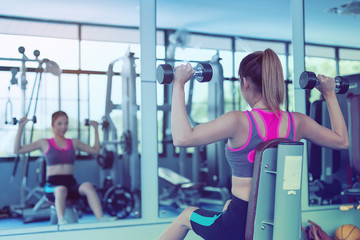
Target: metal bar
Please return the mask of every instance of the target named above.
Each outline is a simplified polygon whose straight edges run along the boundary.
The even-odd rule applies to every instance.
[[[23,59],[17,58],[6,58],[0,57],[0,61],[19,61],[19,62],[23,61]],[[25,61],[32,62],[40,62],[40,60],[36,59],[28,59]]]

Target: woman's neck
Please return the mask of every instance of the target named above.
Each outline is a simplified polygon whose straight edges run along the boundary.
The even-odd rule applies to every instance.
[[[65,138],[65,136],[62,136],[56,135],[54,137],[55,140],[63,141],[67,140]]]
[[[263,102],[261,98],[259,99],[252,104],[251,108],[254,109],[269,110],[269,107]]]

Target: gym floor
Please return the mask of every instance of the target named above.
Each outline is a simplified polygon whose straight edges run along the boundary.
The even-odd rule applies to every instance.
[[[0,224],[2,228],[20,228],[35,227],[48,226],[50,225],[50,221],[49,219],[33,221],[25,223],[21,217],[14,217],[12,218],[8,218],[0,219]],[[168,219],[174,218],[179,215],[182,211],[184,209],[180,208],[176,208],[169,206],[160,206],[159,209],[159,214],[160,218],[170,218]],[[85,213],[83,212],[79,218],[79,224],[93,223],[97,222],[97,221],[94,215],[90,213]],[[203,204],[202,203],[201,208],[207,209],[215,211],[222,211],[222,206],[217,205],[213,204]],[[126,219],[130,219],[134,217],[130,216]],[[120,221],[122,220],[117,220]]]

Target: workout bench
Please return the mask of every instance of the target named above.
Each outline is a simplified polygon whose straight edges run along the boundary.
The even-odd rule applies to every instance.
[[[254,163],[254,169],[250,196],[247,215],[245,238],[247,240],[298,239],[301,233],[301,184],[303,151],[303,143],[299,142],[293,142],[287,139],[273,139],[264,142],[257,147]]]
[[[178,207],[182,207],[186,205],[193,205],[197,206],[200,196],[198,196],[199,189],[205,188],[205,184],[200,183],[198,184],[194,183],[189,179],[177,173],[172,170],[167,168],[159,167],[158,172],[159,178],[170,184],[173,187],[167,192],[163,193],[160,197],[160,203],[166,205],[170,205],[174,204]]]

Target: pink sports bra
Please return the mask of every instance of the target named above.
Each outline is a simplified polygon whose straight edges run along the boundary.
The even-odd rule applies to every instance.
[[[269,112],[258,109],[254,109],[254,110],[245,112],[248,118],[249,122],[249,135],[247,141],[244,146],[236,149],[232,149],[227,145],[225,149],[225,154],[230,166],[232,170],[232,175],[239,177],[252,177],[253,173],[253,165],[255,154],[255,149],[257,145],[265,141],[270,139],[279,138],[279,128],[281,120],[281,113],[279,119],[273,112]],[[295,141],[295,128],[294,119],[292,113],[288,112],[288,129],[285,138]],[[264,123],[265,127],[265,137],[262,137],[258,126],[252,113],[254,111],[258,113]],[[255,132],[255,130],[253,126],[257,127]]]
[[[48,145],[49,143],[49,148],[44,155],[45,155],[47,166],[51,166],[59,164],[74,164],[74,163],[76,156],[74,147],[71,139],[66,139],[66,141],[67,147],[63,149],[57,146],[53,138],[49,139],[47,139]]]

